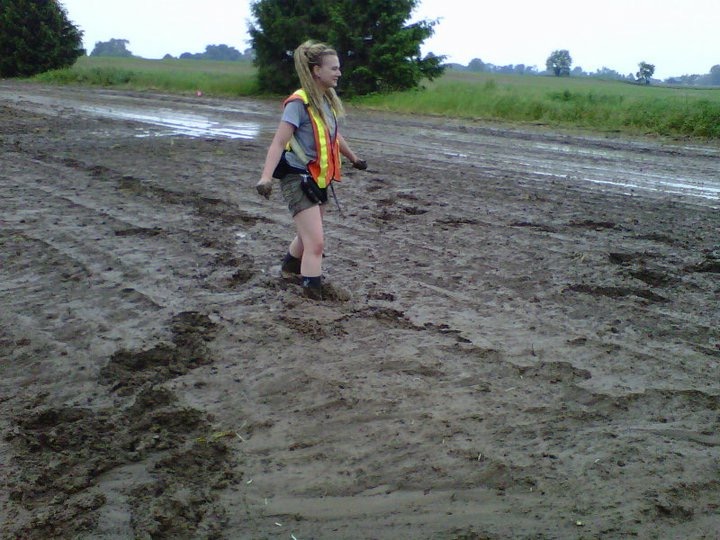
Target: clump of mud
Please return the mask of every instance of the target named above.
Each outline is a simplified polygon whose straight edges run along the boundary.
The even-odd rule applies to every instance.
[[[174,343],[158,345],[146,351],[120,351],[114,354],[100,375],[100,382],[116,390],[126,405],[98,410],[82,407],[45,407],[36,409],[15,418],[13,429],[4,437],[13,449],[13,472],[7,485],[11,499],[18,506],[11,518],[23,518],[7,524],[8,538],[44,539],[73,537],[96,529],[100,512],[107,501],[100,484],[103,475],[128,464],[146,461],[151,481],[140,486],[128,486],[132,527],[136,537],[171,538],[200,536],[219,539],[225,513],[214,492],[241,479],[232,438],[208,440],[206,436],[212,429],[212,419],[200,410],[183,406],[173,392],[159,384],[213,361],[206,345],[214,336],[215,326],[206,315],[189,312],[176,316],[171,322]]]

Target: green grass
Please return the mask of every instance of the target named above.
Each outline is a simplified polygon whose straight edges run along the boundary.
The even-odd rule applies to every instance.
[[[487,119],[606,131],[716,139],[720,138],[720,89],[708,88],[701,89],[639,85],[622,82],[585,78],[566,78],[449,72],[439,80],[425,84],[425,88],[417,91],[367,96],[356,100],[357,104],[374,109],[475,119]]]
[[[586,78],[504,75],[448,71],[443,77],[417,90],[386,94],[379,94],[348,100],[355,106],[387,111],[483,120],[494,120],[600,131],[720,140],[720,88],[703,88],[648,86]],[[221,62],[190,60],[156,60],[83,57],[72,68],[49,72],[36,77],[38,81],[49,83],[112,86],[126,89],[186,93],[202,90],[206,95],[223,96],[260,96],[251,62]]]
[[[72,68],[52,71],[37,76],[33,79],[41,82],[61,84],[75,84],[121,88],[145,91],[149,90],[184,93],[193,93],[199,90],[208,95],[223,96],[244,96],[255,95],[258,91],[255,76],[255,69],[250,62],[226,62],[170,59],[166,60],[151,60],[132,58],[81,57]]]

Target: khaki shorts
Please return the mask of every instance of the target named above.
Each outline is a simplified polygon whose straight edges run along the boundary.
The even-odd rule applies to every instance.
[[[283,198],[288,205],[288,209],[293,217],[302,211],[322,203],[314,203],[304,193],[300,185],[301,176],[297,174],[289,174],[279,181]]]

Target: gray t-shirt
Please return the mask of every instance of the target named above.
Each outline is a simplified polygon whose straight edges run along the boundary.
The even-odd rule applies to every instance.
[[[294,134],[295,137],[304,151],[309,160],[314,160],[317,156],[314,134],[310,117],[303,102],[299,99],[288,102],[285,106],[281,120],[292,124],[296,128]],[[330,123],[329,128],[332,140],[334,141],[337,135],[337,125],[336,120],[331,108],[328,103],[324,101],[325,113],[326,117]],[[286,152],[286,160],[290,166],[301,169],[305,169],[305,164],[300,161],[292,152]]]

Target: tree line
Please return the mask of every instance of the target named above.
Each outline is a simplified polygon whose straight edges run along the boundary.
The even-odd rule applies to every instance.
[[[217,45],[207,45],[205,51],[201,53],[196,53],[184,52],[177,58],[184,59],[203,60],[232,61],[253,60],[254,56],[252,49],[247,49],[242,53],[234,47],[223,44]],[[89,56],[110,57],[134,57],[133,53],[128,49],[129,41],[125,39],[113,38],[105,42],[96,42],[93,50]],[[171,54],[167,54],[162,58],[167,59],[175,59]]]
[[[709,73],[678,76],[667,78],[663,81],[654,80],[655,65],[644,61],[638,62],[638,70],[634,73],[622,74],[605,66],[593,72],[586,72],[580,66],[572,67],[572,58],[568,50],[556,50],[551,53],[546,62],[546,69],[542,71],[536,66],[527,66],[523,64],[496,65],[484,62],[479,58],[474,58],[466,65],[454,63],[447,66],[451,69],[461,71],[524,75],[588,77],[646,84],[653,82],[663,82],[670,85],[703,86],[720,86],[720,65],[712,66]]]

